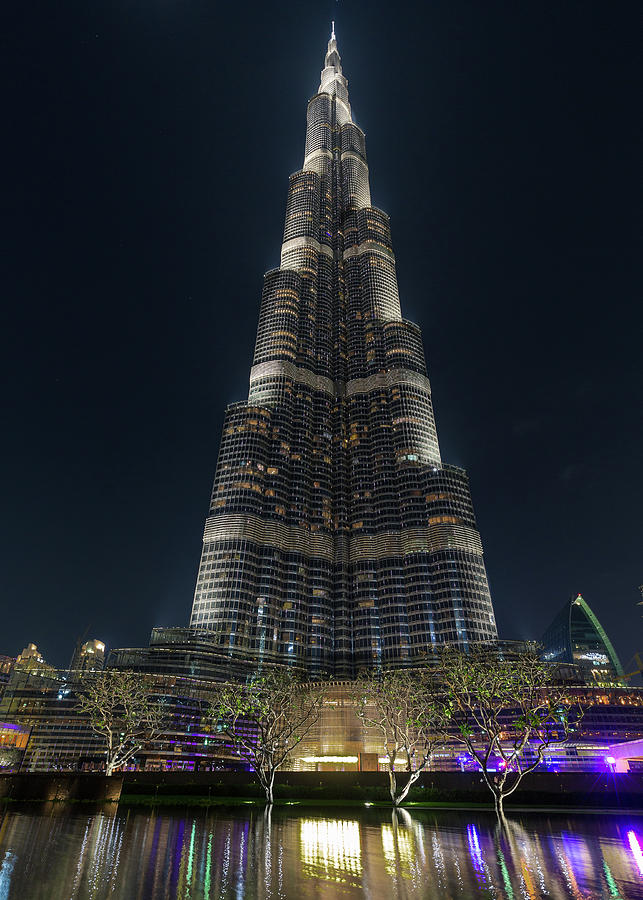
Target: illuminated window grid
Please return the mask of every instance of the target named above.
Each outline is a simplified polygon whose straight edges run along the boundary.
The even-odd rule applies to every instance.
[[[406,664],[445,640],[462,646],[496,637],[496,626],[466,472],[442,464],[420,329],[402,318],[389,217],[372,206],[364,132],[352,121],[347,87],[335,41],[330,42],[318,92],[308,103],[304,166],[289,179],[280,266],[265,275],[248,401],[231,405],[226,414],[190,625],[206,630],[230,658],[282,659],[316,672],[352,676],[361,666],[385,662]]]

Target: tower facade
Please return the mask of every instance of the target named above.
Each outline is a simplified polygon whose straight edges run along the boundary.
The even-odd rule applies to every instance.
[[[462,646],[495,639],[497,632],[466,472],[441,461],[420,329],[402,318],[388,215],[372,206],[364,133],[353,121],[334,30],[328,45],[319,90],[308,104],[303,168],[290,177],[280,266],[265,275],[248,399],[227,407],[190,624],[202,630],[229,656],[258,662],[290,662],[314,675],[323,672],[347,678],[363,667],[382,664],[411,665],[444,640]]]

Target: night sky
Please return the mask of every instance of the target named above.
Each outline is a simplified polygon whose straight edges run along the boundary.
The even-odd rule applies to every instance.
[[[444,461],[468,468],[501,637],[537,638],[570,594],[581,591],[610,634],[625,664],[643,644],[638,588],[642,582],[641,233],[640,2],[432,0],[428,3],[304,2],[216,4],[211,0],[45,0],[14,4],[4,17],[2,328],[3,395],[0,652],[15,654],[30,640],[57,666],[68,663],[76,638],[85,632],[114,646],[145,646],[153,624],[187,624],[225,404],[245,399],[264,271],[278,265],[288,176],[302,165],[307,100],[316,90],[333,16],[356,122],[366,130],[373,203],[391,214],[403,313],[422,326]]]

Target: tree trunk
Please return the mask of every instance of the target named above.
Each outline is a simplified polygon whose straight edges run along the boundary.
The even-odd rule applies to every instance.
[[[409,777],[405,786],[401,791],[399,795],[394,801],[395,806],[398,806],[407,796],[411,787],[419,777],[421,773],[419,769],[417,771],[410,773]]]
[[[275,773],[273,770],[269,775],[265,787],[267,803],[270,805],[274,803],[274,781]]]
[[[393,769],[389,767],[389,782],[390,794],[393,804],[397,805],[398,802],[396,796],[397,790],[396,781],[396,777],[395,773]]]
[[[114,766],[114,762],[112,761],[108,761],[106,765],[106,775],[110,777],[113,773]]]
[[[506,777],[506,772],[500,780],[497,776],[495,778],[491,778],[486,766],[486,761],[481,762],[483,777],[494,798],[494,805],[496,813],[500,821],[504,823],[503,799],[504,797],[503,788]]]

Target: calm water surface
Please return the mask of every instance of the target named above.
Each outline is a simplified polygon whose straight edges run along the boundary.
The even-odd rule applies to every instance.
[[[142,810],[91,813],[53,806],[35,810],[0,811],[0,900],[77,898],[143,900],[162,898],[287,900],[368,898],[372,900],[427,898],[509,898],[515,900],[534,898],[615,898],[643,898],[643,817],[511,815],[505,832],[500,832],[492,815],[463,812],[397,812],[371,809],[330,812],[283,807],[267,812],[257,807],[167,813]]]

